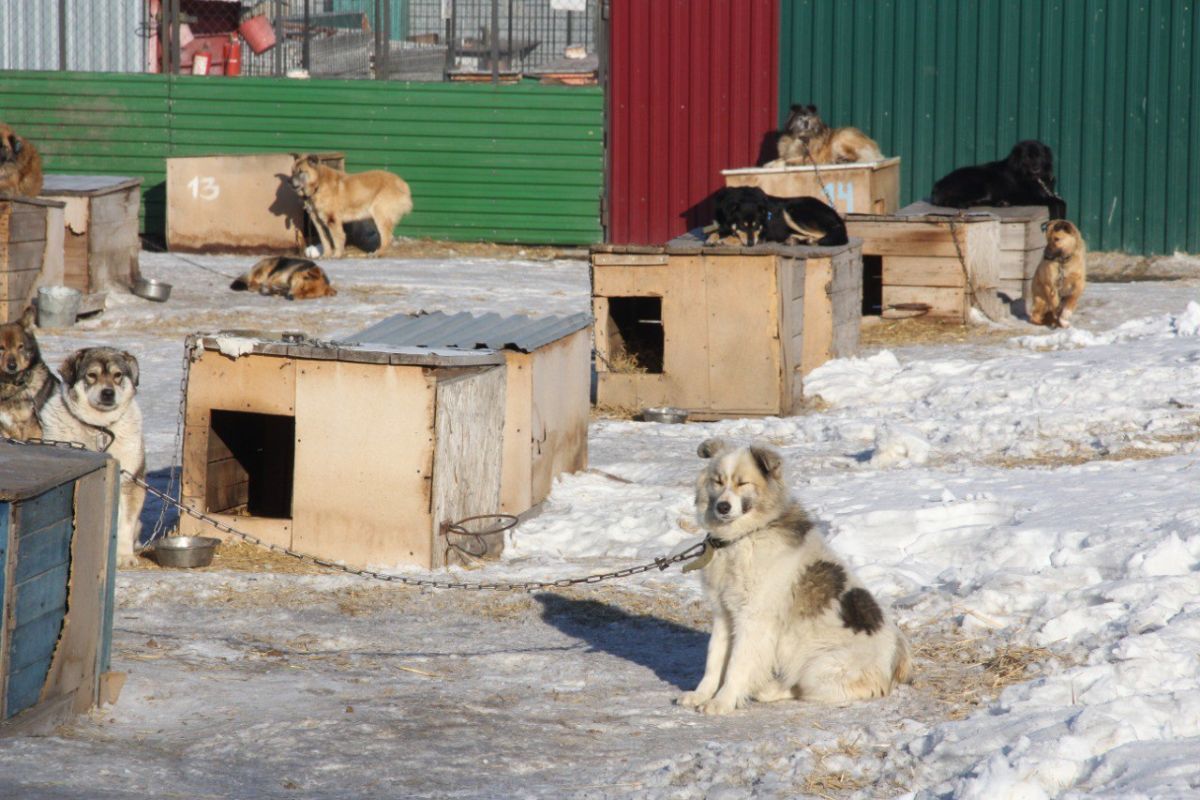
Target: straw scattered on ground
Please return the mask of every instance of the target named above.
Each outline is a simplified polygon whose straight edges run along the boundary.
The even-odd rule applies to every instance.
[[[918,317],[903,319],[884,319],[873,317],[864,319],[860,335],[860,347],[893,347],[911,345],[953,344],[998,342],[1012,337],[1019,332],[1013,329],[979,325],[966,325],[959,322]]]

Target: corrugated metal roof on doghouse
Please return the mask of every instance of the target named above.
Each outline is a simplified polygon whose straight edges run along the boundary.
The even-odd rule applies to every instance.
[[[476,316],[467,312],[450,315],[440,312],[424,314],[397,314],[348,337],[353,342],[410,347],[446,347],[464,349],[511,349],[528,353],[591,325],[590,315],[581,313],[565,316],[530,317],[518,315],[504,317],[494,312]]]

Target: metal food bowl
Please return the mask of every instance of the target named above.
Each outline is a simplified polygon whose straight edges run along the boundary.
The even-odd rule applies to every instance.
[[[132,288],[133,294],[143,298],[158,302],[164,302],[169,298],[172,288],[172,284],[162,281],[152,279],[140,278],[134,284]]]
[[[642,419],[647,422],[668,423],[676,424],[686,422],[688,415],[687,410],[681,408],[671,407],[651,407],[643,409],[642,414]]]
[[[162,566],[169,567],[190,568],[208,566],[212,562],[216,548],[221,540],[211,537],[174,536],[161,539],[153,545],[154,558]]]

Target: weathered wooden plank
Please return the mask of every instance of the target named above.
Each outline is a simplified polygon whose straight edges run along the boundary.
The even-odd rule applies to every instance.
[[[74,486],[68,477],[64,477],[51,489],[27,499],[18,506],[16,520],[19,534],[23,537],[63,519],[71,520],[72,514],[72,506]],[[70,477],[77,476],[69,472]],[[34,468],[31,464],[26,468]]]
[[[966,277],[962,263],[957,258],[945,257],[908,256],[895,255],[883,257],[883,281],[885,285],[904,286],[956,287],[961,288],[966,285]]]
[[[30,620],[54,610],[65,608],[68,571],[67,565],[62,565],[38,575],[24,583],[14,587],[15,594],[14,615],[16,626],[20,626],[24,620]]]
[[[926,316],[933,318],[963,320],[967,309],[967,300],[962,289],[909,286],[898,286],[884,284],[883,289],[883,311],[886,318],[894,305],[919,303],[930,305],[930,310]],[[911,316],[906,311],[904,316]]]
[[[20,584],[39,574],[67,564],[74,527],[73,519],[67,518],[46,526],[35,532],[29,533],[22,531],[16,556],[17,561],[14,580]]]
[[[49,657],[43,662],[36,663],[19,670],[11,671],[8,675],[7,689],[5,695],[5,718],[9,719],[23,711],[34,706],[37,702],[44,684],[49,665]]]
[[[42,663],[44,670],[49,668],[51,658],[63,627],[65,617],[63,609],[53,609],[47,613],[16,626],[10,639],[9,660],[9,671],[16,672],[38,662]]]

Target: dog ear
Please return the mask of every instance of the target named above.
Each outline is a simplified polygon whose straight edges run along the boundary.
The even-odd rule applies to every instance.
[[[811,104],[806,107],[808,112],[814,115],[818,115],[818,108],[815,104]]]
[[[305,160],[312,166],[319,166],[319,161],[316,155],[310,154],[307,155]]]
[[[19,320],[21,325],[25,330],[30,331],[33,329],[36,316],[35,307],[31,304],[25,308]]]
[[[712,437],[702,442],[697,449],[698,456],[704,459],[713,458],[731,449],[731,444],[725,439],[718,437]]]
[[[749,450],[764,476],[778,480],[782,478],[782,457],[775,449],[760,445],[752,445]]]
[[[63,362],[59,369],[60,374],[65,385],[69,387],[75,383],[78,377],[78,370],[83,357],[86,353],[86,349],[80,349],[68,356]]]
[[[11,138],[11,148],[14,155],[19,155],[23,148],[23,142],[21,138],[14,135]]]
[[[139,386],[140,368],[137,358],[127,351],[122,351],[121,355],[126,361],[126,370],[132,382],[135,387]]]

